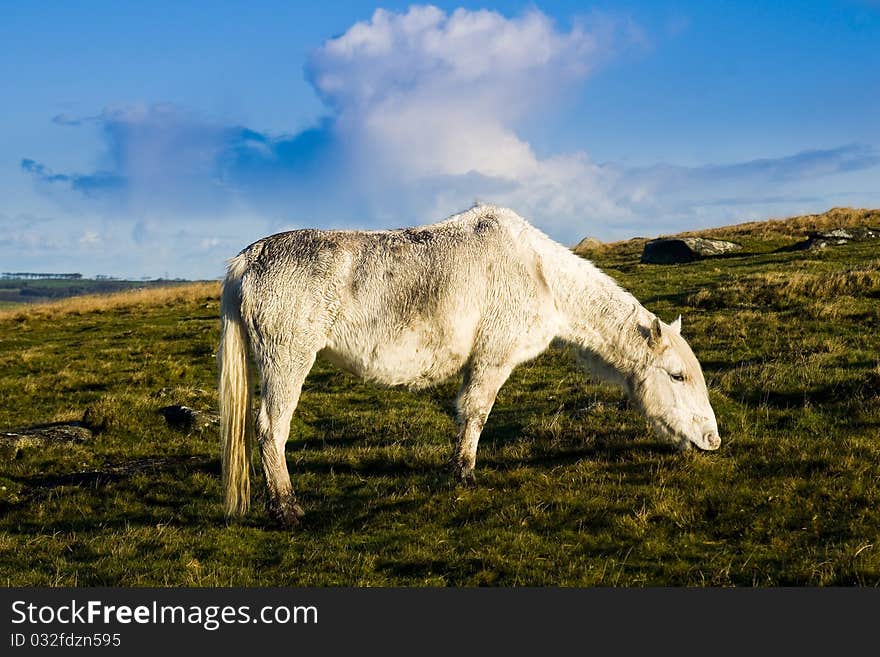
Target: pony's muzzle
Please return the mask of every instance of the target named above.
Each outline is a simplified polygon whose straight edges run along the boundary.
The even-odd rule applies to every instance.
[[[721,444],[721,440],[719,435],[718,435],[717,431],[712,430],[707,432],[703,434],[703,448],[707,450],[715,450],[719,448]]]

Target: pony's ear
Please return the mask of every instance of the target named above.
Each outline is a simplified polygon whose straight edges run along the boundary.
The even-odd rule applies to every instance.
[[[660,347],[662,335],[662,329],[660,321],[656,316],[650,326],[648,338],[648,343],[651,348],[656,349]]]
[[[676,333],[680,335],[681,331],[681,314],[670,324],[670,328]]]

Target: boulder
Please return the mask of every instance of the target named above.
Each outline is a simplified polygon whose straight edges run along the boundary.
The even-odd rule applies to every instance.
[[[211,412],[196,410],[184,405],[170,405],[158,410],[164,417],[168,425],[174,429],[187,432],[200,431],[208,427],[219,424],[219,415]]]
[[[681,237],[679,238],[660,238],[649,241],[645,244],[641,258],[641,263],[664,264],[685,263],[741,250],[741,245],[731,242],[713,239],[693,237]]]
[[[832,246],[838,246],[853,242],[859,242],[880,239],[880,229],[861,226],[850,228],[836,228],[828,231],[814,232],[808,233],[807,239],[792,246],[797,250],[815,250],[822,249]]]

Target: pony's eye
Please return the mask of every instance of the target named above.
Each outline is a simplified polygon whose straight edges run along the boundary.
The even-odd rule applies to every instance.
[[[669,373],[669,376],[674,380],[679,382],[683,382],[685,379],[685,375],[682,373]]]

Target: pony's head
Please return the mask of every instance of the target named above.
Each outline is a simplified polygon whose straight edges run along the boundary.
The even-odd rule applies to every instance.
[[[641,371],[630,381],[631,397],[643,413],[652,423],[658,433],[672,441],[683,451],[694,445],[704,450],[716,450],[721,444],[716,419],[708,397],[707,389],[700,365],[686,341],[681,336],[681,316],[671,324],[664,324],[656,317],[644,333],[648,348],[648,356]]]

